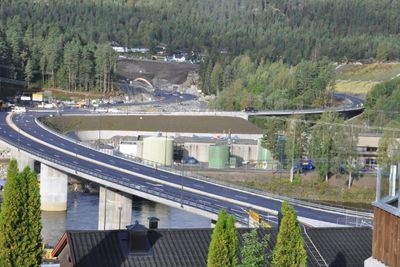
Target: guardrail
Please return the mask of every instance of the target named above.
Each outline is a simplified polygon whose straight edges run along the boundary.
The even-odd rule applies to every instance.
[[[300,200],[279,195],[258,190],[245,187],[239,186],[224,182],[212,179],[189,172],[186,172],[184,177],[201,181],[249,193],[280,201],[286,201],[293,205],[309,207],[316,209],[320,209],[354,217],[362,218],[366,220],[372,220],[373,216],[372,212],[361,209],[346,209],[342,207],[338,207],[333,205],[321,204]],[[156,170],[160,170],[180,176],[182,176],[182,170],[178,170],[160,165],[160,164],[152,162],[136,161],[132,159],[131,161],[139,165],[146,167],[155,168]],[[91,146],[69,137],[61,134],[46,126],[35,117],[35,122],[41,127],[46,130],[59,137],[77,144],[82,145],[86,147],[95,151],[99,151]],[[122,159],[127,160],[127,158],[116,155],[110,155]]]

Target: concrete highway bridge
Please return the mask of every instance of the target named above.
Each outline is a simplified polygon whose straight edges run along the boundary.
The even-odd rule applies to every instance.
[[[330,108],[314,108],[296,109],[274,110],[265,110],[253,112],[231,111],[203,111],[195,112],[197,111],[189,112],[146,112],[145,115],[160,115],[191,116],[212,116],[235,117],[239,117],[247,120],[253,117],[285,116],[300,115],[316,115],[321,114],[328,110],[342,114],[346,116],[352,116],[360,114],[364,109],[363,100],[353,96],[345,94],[335,93],[335,98],[340,99],[348,103],[337,106]],[[190,100],[194,99],[189,97],[191,95],[185,95],[185,97],[182,101]],[[176,100],[171,96],[168,103],[172,103]],[[144,113],[136,112],[132,114],[136,114],[139,115]]]
[[[315,204],[242,188],[235,188],[213,182],[187,176],[183,173],[176,173],[163,169],[158,169],[99,152],[74,141],[41,125],[37,118],[50,114],[32,112],[16,114],[2,112],[0,116],[0,138],[3,145],[11,148],[13,157],[17,159],[20,168],[27,166],[40,170],[41,209],[49,211],[59,211],[67,209],[67,186],[68,176],[79,177],[96,183],[100,186],[99,211],[98,225],[99,229],[117,229],[131,223],[132,205],[132,195],[188,211],[215,220],[220,209],[225,208],[229,214],[234,214],[239,225],[249,225],[248,210],[253,210],[260,214],[261,219],[275,225],[277,221],[277,214],[283,200],[288,200],[295,208],[302,223],[313,227],[355,225],[372,225],[372,214],[368,212],[355,211],[334,207]]]

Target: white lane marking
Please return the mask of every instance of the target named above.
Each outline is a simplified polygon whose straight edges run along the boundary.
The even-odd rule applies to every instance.
[[[48,140],[53,141],[55,141],[51,138]]]
[[[202,185],[197,184],[193,184],[193,186],[200,188],[204,188],[204,186]]]
[[[29,146],[31,146],[31,144],[29,143],[26,144]]]
[[[109,162],[114,163],[116,162],[113,160],[109,160]]]
[[[160,177],[167,179],[169,179],[169,177],[164,175],[160,175]]]
[[[55,157],[60,158],[60,156],[56,154],[54,154]]]
[[[140,170],[136,167],[133,167],[131,168],[137,171]]]
[[[236,195],[234,196],[242,199],[249,199],[247,197],[238,195]]]
[[[95,157],[95,155],[90,153],[89,155],[93,157]]]
[[[239,210],[234,208],[231,208],[231,210],[239,213],[244,213],[244,211],[243,210]]]
[[[42,135],[41,133],[41,137],[44,137],[43,133]]]
[[[44,150],[40,148],[38,149],[42,152],[44,152]]]
[[[78,164],[78,162],[77,161],[73,161],[74,164]]]
[[[62,143],[60,143],[61,146],[66,146]]]
[[[102,172],[102,170],[95,168],[96,171],[101,172]]]
[[[162,187],[163,185],[162,184],[158,184],[147,182],[146,183],[146,184],[157,187]]]
[[[13,135],[11,134],[8,135],[11,137],[13,137]]]

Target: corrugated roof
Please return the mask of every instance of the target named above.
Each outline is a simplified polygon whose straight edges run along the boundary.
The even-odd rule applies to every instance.
[[[147,255],[138,255],[127,251],[128,235],[126,230],[102,231],[68,231],[68,241],[77,267],[122,267],[141,266],[146,267],[159,266],[194,267],[207,265],[208,248],[211,237],[212,229],[178,229],[172,230],[158,229],[150,230],[148,235],[151,248]],[[321,255],[329,266],[363,266],[363,261],[371,255],[372,232],[370,228],[311,228],[306,231],[308,235],[303,238],[310,238]],[[269,234],[269,250],[271,250],[276,241],[276,230],[260,230],[259,237]],[[322,266],[312,255],[313,251],[307,247],[308,259],[308,266]],[[242,240],[242,234],[250,229],[238,229],[240,244]]]

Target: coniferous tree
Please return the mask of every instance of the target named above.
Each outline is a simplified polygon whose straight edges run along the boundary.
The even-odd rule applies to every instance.
[[[22,172],[18,172],[16,160],[12,160],[9,166],[7,176],[7,180],[4,191],[3,202],[0,217],[0,266],[8,267],[19,266],[28,266],[32,267],[37,266],[41,263],[42,258],[41,235],[40,237],[41,226],[40,203],[39,187],[35,173],[30,171],[29,167],[25,168]]]
[[[222,209],[219,213],[217,222],[213,230],[210,244],[208,254],[207,266],[212,267],[229,266],[230,261],[229,260],[229,253],[227,240],[225,230],[226,230],[227,216],[226,210]]]
[[[234,267],[238,265],[238,245],[237,230],[235,224],[235,219],[233,215],[230,215],[227,220],[226,227],[226,235],[228,246],[228,255],[230,263],[229,266]]]
[[[281,211],[282,215],[282,219],[280,225],[276,243],[273,251],[272,260],[272,267],[280,267],[284,266],[293,267],[305,267],[307,263],[307,255],[306,251],[304,247],[304,242],[301,233],[301,228],[297,218],[297,216],[295,211],[286,201],[282,203]]]
[[[27,252],[26,266],[37,266],[41,263],[43,254],[41,230],[42,230],[41,217],[41,213],[40,192],[40,188],[36,173],[32,170],[27,176],[28,191],[29,193],[28,201],[29,205],[27,209],[28,213],[28,226],[29,232],[28,236],[29,238]]]
[[[207,266],[211,267],[230,266],[234,267],[238,265],[238,246],[237,231],[235,225],[235,220],[232,215],[228,217],[225,210],[221,210],[219,214],[217,222],[212,234],[211,240],[209,248]]]

